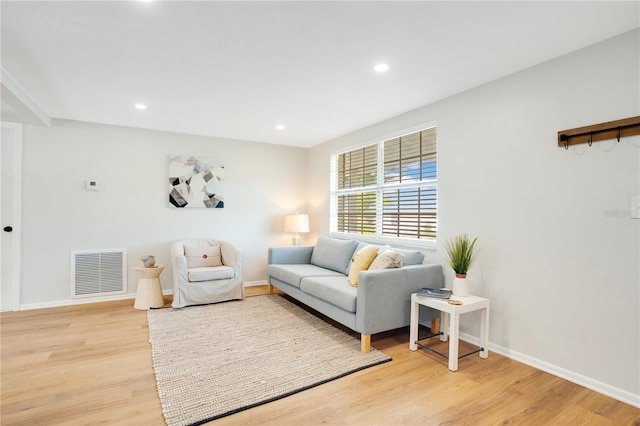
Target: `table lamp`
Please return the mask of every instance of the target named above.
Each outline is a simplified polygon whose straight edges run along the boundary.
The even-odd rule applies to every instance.
[[[299,233],[305,233],[309,232],[308,214],[295,214],[293,215],[287,215],[285,218],[285,232],[297,233],[292,239],[292,244],[295,246],[300,245],[301,241],[301,236],[300,238]]]

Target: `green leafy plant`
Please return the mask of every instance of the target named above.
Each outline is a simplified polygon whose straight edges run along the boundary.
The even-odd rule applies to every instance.
[[[465,275],[473,263],[477,254],[478,250],[476,246],[477,238],[475,238],[471,241],[467,234],[461,234],[446,241],[445,246],[448,263],[457,275]]]

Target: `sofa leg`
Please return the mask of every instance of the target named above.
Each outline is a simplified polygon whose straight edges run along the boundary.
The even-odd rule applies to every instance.
[[[362,353],[366,353],[370,352],[371,336],[372,335],[361,334],[361,351]]]
[[[274,287],[270,284],[268,284],[268,294],[270,295],[274,294]]]
[[[438,318],[433,318],[431,321],[431,330],[430,330],[432,334],[439,334],[440,332],[440,317],[436,317]]]

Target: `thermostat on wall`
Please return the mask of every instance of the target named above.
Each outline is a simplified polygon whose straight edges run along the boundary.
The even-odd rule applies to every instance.
[[[86,182],[86,189],[89,190],[99,190],[99,188],[100,186],[98,181],[93,180],[89,180],[87,181]]]

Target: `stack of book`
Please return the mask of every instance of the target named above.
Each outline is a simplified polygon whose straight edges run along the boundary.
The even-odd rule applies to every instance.
[[[448,299],[451,297],[452,293],[451,289],[441,288],[422,288],[417,294],[418,296],[444,299]]]

